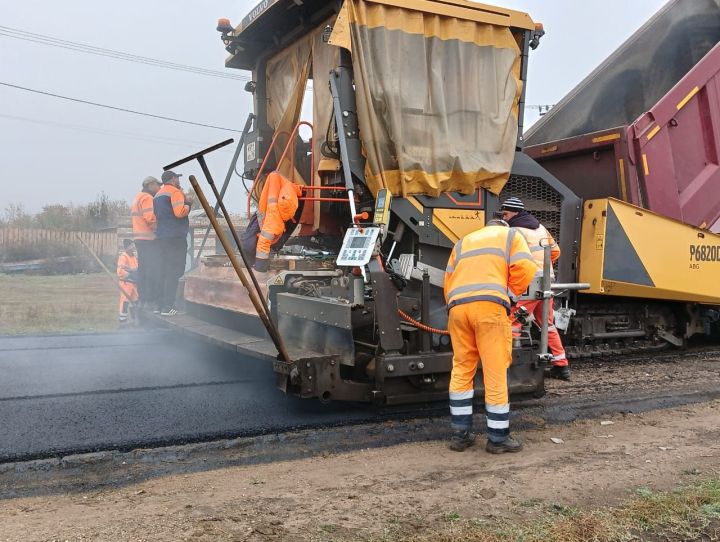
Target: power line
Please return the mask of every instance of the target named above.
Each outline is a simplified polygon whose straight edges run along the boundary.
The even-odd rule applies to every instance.
[[[249,81],[250,77],[242,75],[182,64],[137,55],[57,38],[0,25],[0,36],[27,41],[44,45],[55,47],[106,57],[158,67],[202,75],[244,81]]]
[[[239,133],[239,130],[184,120],[158,115],[133,110],[85,100],[61,95],[8,83],[0,81],[0,85],[25,91],[75,102],[127,113],[180,123],[214,129]]]
[[[141,141],[171,145],[186,148],[190,147],[197,148],[202,148],[207,146],[207,142],[202,142],[162,136],[158,136],[150,134],[142,134],[105,129],[81,125],[66,123],[44,119],[39,119],[0,113],[1,118],[55,127],[77,131],[109,136],[120,137]]]

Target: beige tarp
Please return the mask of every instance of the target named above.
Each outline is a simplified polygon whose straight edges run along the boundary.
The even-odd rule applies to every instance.
[[[520,78],[520,50],[509,28],[357,0],[346,0],[333,30],[331,44],[352,48],[361,136],[366,156],[366,180],[373,193],[386,186],[396,195],[423,194],[434,196],[447,191],[472,192],[479,186],[498,194],[507,180],[514,156],[517,134],[517,110],[522,88]]]
[[[337,66],[339,53],[337,48],[329,46],[322,41],[322,33],[326,25],[334,23],[334,17],[317,26],[316,30],[302,38],[270,59],[267,66],[268,122],[275,131],[291,132],[299,120],[308,79],[312,74],[313,82],[313,140],[314,168],[312,184],[316,185],[320,184],[317,168],[321,156],[320,149],[325,140],[327,127],[332,117],[332,100],[329,88],[329,72]],[[289,158],[278,165],[278,170],[289,178],[292,172]],[[314,202],[313,225],[316,230],[319,226],[320,212],[320,202]],[[287,138],[279,137],[275,153],[278,160],[287,142]],[[299,172],[295,171],[294,182],[305,183]]]
[[[307,36],[280,52],[268,61],[267,68],[268,122],[275,132],[285,132],[290,133],[296,125],[300,117],[306,86],[310,72],[312,61],[312,36]],[[293,172],[291,166],[290,157],[292,149],[287,152],[287,159],[277,166],[277,170],[295,182],[305,184],[304,180],[297,171]],[[274,148],[276,159],[279,160],[288,142],[287,137],[280,135]]]

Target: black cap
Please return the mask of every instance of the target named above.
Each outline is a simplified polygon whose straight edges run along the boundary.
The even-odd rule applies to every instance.
[[[123,248],[126,250],[131,246],[135,243],[134,242],[132,239],[126,238],[124,239],[123,240]]]
[[[161,178],[163,183],[167,183],[168,182],[174,178],[178,177],[178,178],[182,176],[182,174],[176,174],[175,172],[171,171],[167,171],[163,172]]]

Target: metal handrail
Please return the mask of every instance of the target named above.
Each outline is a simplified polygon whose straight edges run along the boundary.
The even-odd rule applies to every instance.
[[[273,150],[279,136],[284,134],[288,136],[288,140],[281,156],[277,163],[279,167],[286,158],[288,150],[291,150],[290,164],[293,177],[294,179],[295,165],[295,147],[294,142],[301,126],[305,125],[309,127],[311,131],[311,136],[309,141],[311,152],[311,175],[314,179],[314,149],[313,145],[314,133],[314,128],[311,122],[305,121],[299,121],[290,133],[283,131],[276,132],[274,136],[253,182],[251,189],[248,193],[247,206],[248,219],[251,215],[251,200],[267,162],[268,158]]]

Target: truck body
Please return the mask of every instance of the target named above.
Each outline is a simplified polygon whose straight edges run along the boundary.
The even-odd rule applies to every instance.
[[[585,199],[613,197],[700,228],[720,231],[720,54],[720,46],[716,45],[663,96],[630,124],[524,147],[525,152],[558,178],[574,192]]]

